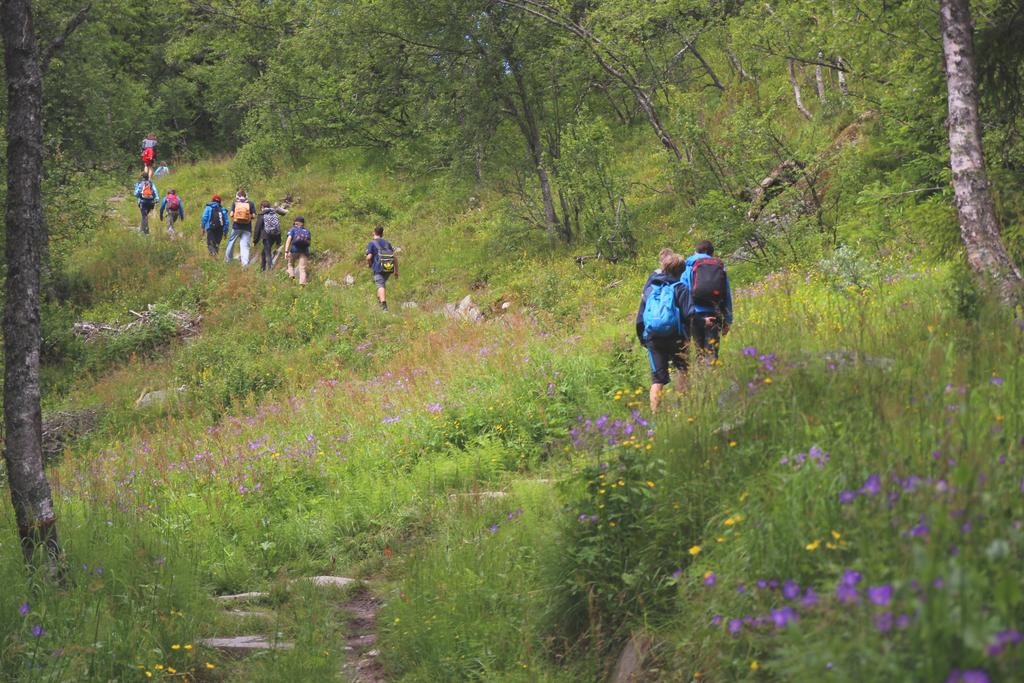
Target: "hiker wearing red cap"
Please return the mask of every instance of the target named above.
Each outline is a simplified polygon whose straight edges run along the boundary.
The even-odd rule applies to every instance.
[[[208,249],[210,256],[217,256],[220,244],[228,227],[228,212],[221,204],[221,199],[220,195],[214,195],[206,206],[201,219],[201,226],[206,235]]]

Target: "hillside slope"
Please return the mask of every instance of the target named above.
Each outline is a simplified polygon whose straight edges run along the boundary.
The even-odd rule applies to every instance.
[[[654,193],[636,212],[648,225],[638,260],[576,262],[575,253],[509,227],[503,202],[439,176],[401,177],[351,154],[327,157],[248,189],[255,199],[292,193],[314,236],[313,284],[301,291],[278,271],[267,276],[207,257],[195,227],[202,204],[212,193],[231,196],[230,160],[179,168],[169,181],[186,200],[186,239],[134,235],[131,200],[112,201],[109,220],[70,249],[64,281],[45,309],[48,411],[97,410],[96,430],[71,442],[51,469],[69,561],[69,581],[0,596],[0,671],[14,679],[136,680],[187,675],[198,680],[343,680],[361,666],[379,680],[595,680],[607,674],[629,634],[650,646],[644,669],[649,680],[820,680],[944,680],[958,669],[1009,677],[1021,665],[1017,633],[1024,611],[1015,570],[1022,556],[1022,326],[985,303],[954,264],[923,264],[904,252],[867,258],[845,248],[807,272],[779,272],[753,282],[736,266],[737,320],[718,367],[695,367],[687,394],[667,398],[665,411],[652,419],[643,401],[648,371],[630,325],[639,289],[664,242],[686,252],[692,237],[670,228],[677,208]],[[402,252],[401,280],[391,288],[392,315],[377,311],[361,258],[370,227],[380,220]],[[201,638],[254,633],[295,644],[237,661],[201,644]],[[354,599],[369,594],[383,602],[373,626],[379,657],[351,653]],[[128,334],[87,343],[71,334],[74,321],[125,323],[152,303],[156,320]],[[266,613],[228,614],[213,597],[258,590]],[[366,581],[368,587],[324,592],[293,580],[313,575],[341,575]],[[450,319],[441,310],[470,294],[485,314],[480,324]],[[0,548],[0,573],[11,586],[21,581],[20,552],[6,541]],[[170,311],[202,315],[197,337],[179,340]],[[114,187],[95,190],[100,203],[116,193]]]

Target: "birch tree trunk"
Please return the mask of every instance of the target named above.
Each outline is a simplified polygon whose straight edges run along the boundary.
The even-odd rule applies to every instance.
[[[845,97],[849,95],[849,91],[846,76],[845,65],[841,57],[837,57],[836,61],[837,69],[836,68],[838,84],[841,94]]]
[[[940,15],[948,96],[948,129],[952,178],[961,231],[969,264],[976,272],[991,277],[1005,303],[1013,305],[1021,301],[1021,273],[1010,257],[1001,239],[983,153],[973,42],[973,27],[968,0],[940,0]]]
[[[803,103],[802,98],[800,85],[796,73],[795,65],[793,60],[788,60],[788,70],[790,83],[793,90],[796,106],[799,111],[806,119],[811,120],[813,116]]]
[[[818,63],[815,68],[815,78],[817,94],[819,100],[824,100],[826,96],[824,73],[822,64],[820,63],[824,58],[823,51],[818,51]]]
[[[41,185],[43,170],[43,66],[34,32],[31,0],[4,0],[0,11],[8,95],[7,151],[6,262],[7,267],[6,296],[3,319],[5,368],[3,389],[5,437],[4,459],[22,547],[28,562],[37,557],[37,550],[44,550],[51,571],[59,566],[60,549],[50,487],[44,472],[41,442],[40,333],[40,279],[41,245],[45,243],[45,228],[42,208]]]

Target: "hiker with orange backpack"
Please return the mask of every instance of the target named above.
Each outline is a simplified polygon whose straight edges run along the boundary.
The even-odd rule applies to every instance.
[[[697,350],[698,359],[713,364],[718,358],[721,338],[729,333],[733,318],[733,305],[731,289],[723,261],[714,257],[714,246],[709,240],[702,240],[696,246],[695,253],[686,259],[686,268],[680,279],[689,290],[693,312],[690,323],[692,337]]]
[[[158,142],[155,133],[151,133],[141,142],[141,158],[143,165],[143,172],[148,176],[152,176],[153,166],[156,156],[156,149]]]
[[[249,263],[252,225],[256,212],[255,204],[249,200],[244,189],[239,189],[230,209],[231,225],[231,231],[225,253],[225,263],[231,263],[234,245],[238,244],[241,263],[243,268],[247,267]]]
[[[137,198],[141,214],[140,233],[149,235],[148,217],[159,200],[159,194],[155,185],[149,178],[148,174],[144,173],[136,184],[133,195]]]
[[[185,218],[183,204],[175,189],[170,189],[161,204],[160,213],[160,220],[163,221],[165,212],[167,216],[166,221],[168,235],[173,240],[177,236],[173,226],[177,220]]]

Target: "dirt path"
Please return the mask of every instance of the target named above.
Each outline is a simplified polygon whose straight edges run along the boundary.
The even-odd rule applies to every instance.
[[[350,615],[347,624],[346,647],[346,663],[342,669],[353,683],[386,683],[383,667],[379,661],[379,652],[376,646],[377,636],[376,632],[377,618],[382,602],[364,587],[341,606]]]

